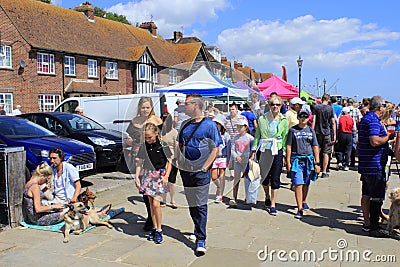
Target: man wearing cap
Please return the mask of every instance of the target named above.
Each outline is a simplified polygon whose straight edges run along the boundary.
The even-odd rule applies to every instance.
[[[20,109],[23,107],[21,105],[17,105],[16,107],[17,108],[13,110],[12,113],[13,116],[19,115],[23,114],[22,113]]]
[[[350,111],[350,107],[343,107],[341,116],[339,117],[338,124],[338,142],[336,146],[335,145],[335,150],[337,158],[338,165],[337,169],[342,169],[342,167],[344,171],[349,171],[351,153],[353,141],[352,140],[352,135],[355,130],[355,125],[353,119],[349,115]]]
[[[288,121],[288,127],[290,128],[299,123],[297,116],[298,111],[302,109],[302,108],[305,103],[303,100],[298,97],[295,97],[290,100],[290,109],[285,115]]]

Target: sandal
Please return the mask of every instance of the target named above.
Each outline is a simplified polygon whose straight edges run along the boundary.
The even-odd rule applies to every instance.
[[[172,209],[177,209],[178,207],[176,203],[175,202],[171,202],[170,204]]]
[[[166,207],[166,203],[161,201],[160,203],[160,207],[163,207],[161,208]]]

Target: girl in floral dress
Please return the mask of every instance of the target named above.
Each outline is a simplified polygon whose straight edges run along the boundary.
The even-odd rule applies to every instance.
[[[162,230],[161,228],[162,214],[160,204],[163,194],[168,193],[168,179],[171,169],[171,158],[172,154],[167,144],[161,141],[159,131],[156,125],[152,123],[146,123],[144,126],[144,136],[145,142],[140,147],[136,157],[136,170],[135,183],[140,192],[149,197],[151,215],[153,223],[153,228],[151,232],[148,236],[148,240],[153,240],[157,245],[163,242]]]

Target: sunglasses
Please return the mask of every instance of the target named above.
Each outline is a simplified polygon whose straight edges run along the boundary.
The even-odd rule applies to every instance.
[[[280,104],[269,104],[272,106],[278,106],[278,107],[282,105]]]
[[[382,103],[384,104],[381,104],[382,107],[386,108],[386,103]]]
[[[299,116],[299,118],[309,118],[309,115],[305,113],[301,113]]]
[[[183,103],[186,105],[197,103],[194,101],[190,101],[188,102]]]

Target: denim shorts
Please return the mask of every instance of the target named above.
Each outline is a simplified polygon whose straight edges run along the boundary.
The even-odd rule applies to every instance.
[[[310,184],[312,171],[307,169],[306,163],[302,162],[300,162],[298,167],[298,171],[296,172],[290,172],[290,174],[293,186],[294,185],[302,185],[309,186]]]

